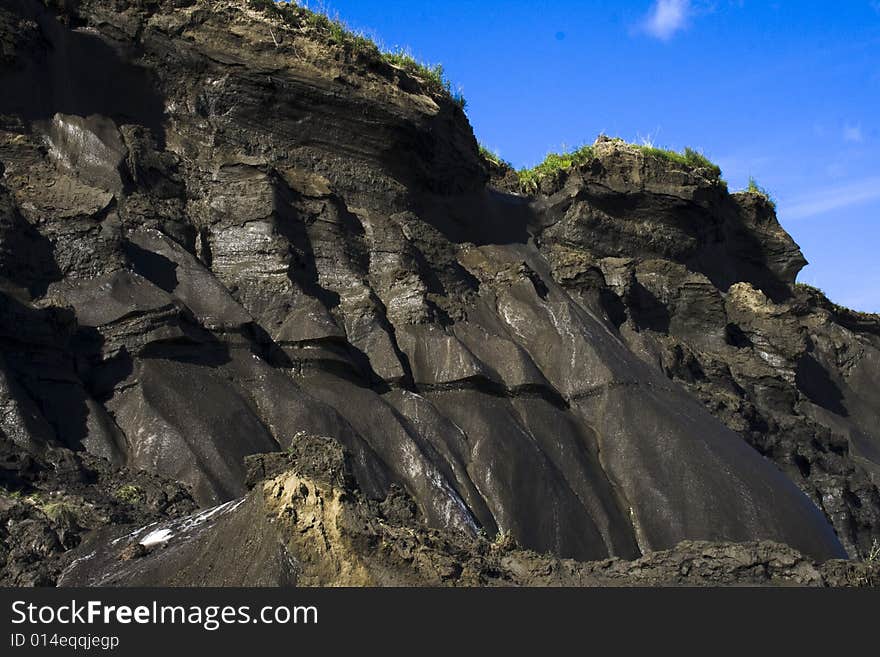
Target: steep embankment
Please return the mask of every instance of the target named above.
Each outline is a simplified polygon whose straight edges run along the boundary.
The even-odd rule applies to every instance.
[[[274,472],[243,504],[193,526],[216,559],[227,536],[249,525],[248,541],[259,545],[267,568],[230,573],[227,582],[387,583],[400,562],[371,551],[370,533],[392,544],[407,532],[351,532],[352,523],[388,521],[376,505],[415,504],[398,524],[420,533],[430,526],[456,545],[453,561],[466,561],[500,531],[527,549],[579,560],[637,557],[687,541],[782,542],[811,557],[866,556],[880,533],[878,402],[880,320],[840,309],[793,283],[804,259],[763,198],[729,193],[711,172],[659,158],[614,140],[599,139],[589,159],[543,180],[529,197],[506,188],[504,172],[482,160],[462,107],[433,81],[342,38],[301,12],[259,11],[245,1],[67,2],[51,11],[35,0],[13,0],[0,9],[0,97],[0,271],[3,302],[0,435],[6,454],[3,512],[58,533],[33,497],[70,488],[47,464],[60,453],[112,472],[123,465],[187,484],[201,507],[217,505],[246,495],[246,456],[287,450],[297,453],[327,435],[349,453],[355,511],[324,489],[320,522],[338,526],[337,552],[322,556],[306,534],[301,545],[263,517],[296,506],[287,496],[304,474]],[[82,515],[71,543],[87,540],[67,581],[140,582],[146,559],[162,561],[157,582],[194,582],[180,568],[188,560],[162,541],[115,558],[108,526],[180,514],[137,490],[122,497],[133,518]],[[7,556],[4,582],[52,581],[72,555],[45,547],[38,579],[16,565],[28,556]],[[103,500],[120,496],[96,475],[80,481]]]

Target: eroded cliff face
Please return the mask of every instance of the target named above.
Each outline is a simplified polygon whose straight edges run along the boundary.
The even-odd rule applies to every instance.
[[[145,470],[165,487],[184,483],[202,508],[238,500],[247,493],[246,456],[304,449],[311,436],[328,436],[348,454],[352,482],[371,524],[384,516],[370,506],[412,499],[406,526],[429,527],[474,550],[499,532],[527,549],[582,561],[617,557],[631,559],[690,540],[721,543],[775,541],[816,559],[867,556],[879,534],[880,319],[843,310],[793,282],[805,260],[764,199],[731,193],[708,173],[653,158],[621,142],[600,138],[591,161],[544,181],[534,196],[520,195],[497,168],[481,160],[467,117],[448,96],[376,57],[335,44],[314,27],[287,23],[238,1],[66,2],[48,9],[36,0],[11,0],[0,8],[0,273],[2,280],[0,390],[3,487],[21,495],[3,504],[58,533],[32,499],[70,486],[50,474],[55,455],[94,459],[99,468]],[[387,583],[397,561],[363,557],[363,545],[328,556],[308,544],[291,546],[266,523],[300,475],[276,472],[228,517],[247,515],[270,570],[229,574],[236,582]],[[138,517],[82,520],[72,542],[100,543],[116,525],[190,510],[136,499],[125,508]],[[135,582],[142,555],[104,562],[93,545],[84,582]],[[169,555],[160,581],[188,581]],[[57,578],[67,558],[63,549],[59,557],[42,577]],[[99,477],[82,476],[81,484],[102,490]],[[320,575],[302,575],[312,558]]]

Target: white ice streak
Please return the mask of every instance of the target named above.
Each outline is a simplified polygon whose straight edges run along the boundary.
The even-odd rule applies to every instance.
[[[234,511],[242,505],[246,498],[240,498],[217,506],[202,510],[194,514],[166,523],[152,523],[112,541],[110,545],[115,545],[122,541],[135,539],[149,530],[138,542],[143,547],[152,547],[166,543],[172,538],[182,536],[211,520]]]
[[[149,534],[139,541],[139,544],[145,547],[152,547],[166,542],[172,538],[174,534],[170,529],[164,528],[149,533]]]

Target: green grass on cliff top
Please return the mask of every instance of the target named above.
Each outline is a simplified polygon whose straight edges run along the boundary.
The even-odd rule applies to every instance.
[[[466,108],[466,100],[461,93],[453,89],[452,83],[446,76],[442,64],[429,64],[418,61],[408,50],[401,48],[384,51],[370,38],[351,29],[338,18],[331,17],[325,13],[313,11],[300,6],[293,2],[288,3],[271,0],[248,0],[248,7],[276,17],[292,27],[300,27],[304,25],[320,33],[331,42],[356,55],[373,56],[401,69],[420,80],[433,92],[447,95],[461,110]]]
[[[595,150],[593,145],[586,145],[574,150],[549,154],[544,161],[532,168],[519,170],[518,174],[522,191],[526,193],[532,193],[536,192],[542,180],[555,175],[574,166],[588,162],[595,157]],[[663,160],[691,169],[699,169],[704,171],[710,179],[721,181],[721,169],[698,151],[687,147],[683,152],[657,148],[652,145],[630,145],[642,152],[646,156]]]
[[[482,158],[502,168],[513,169],[512,165],[507,161],[502,158],[495,152],[482,144],[479,144],[479,151]]]
[[[721,179],[721,170],[719,166],[712,162],[700,152],[688,147],[681,153],[671,150],[657,148],[647,145],[637,146],[646,155],[662,159],[693,169],[704,169],[708,174],[709,178],[719,180]]]
[[[776,205],[775,201],[770,193],[764,188],[759,185],[753,177],[749,177],[748,189],[744,190],[751,194],[759,196],[765,199],[769,205],[775,209]]]
[[[460,92],[454,91],[451,81],[447,78],[442,64],[429,64],[419,61],[406,49],[383,50],[371,39],[350,29],[344,22],[325,13],[313,11],[300,6],[294,2],[276,2],[272,0],[248,0],[248,7],[276,17],[293,28],[305,26],[322,34],[326,39],[353,54],[376,58],[401,69],[420,80],[433,92],[444,94],[463,110],[466,106],[466,100]],[[590,161],[595,155],[593,146],[586,145],[574,150],[548,154],[543,162],[530,169],[522,169],[517,172],[523,193],[535,193],[542,180],[574,166]],[[692,169],[700,169],[707,173],[709,178],[721,180],[721,169],[696,150],[687,147],[683,152],[657,148],[652,145],[633,145],[647,156],[664,160]],[[506,167],[511,166],[491,151],[481,145],[480,154],[487,160]],[[748,191],[761,194],[772,203],[770,196],[762,189],[751,184]]]
[[[593,146],[586,145],[574,150],[561,153],[554,153],[548,154],[544,161],[532,168],[518,170],[521,190],[526,193],[533,193],[537,191],[541,181],[557,174],[574,166],[588,162],[593,159],[595,155]]]

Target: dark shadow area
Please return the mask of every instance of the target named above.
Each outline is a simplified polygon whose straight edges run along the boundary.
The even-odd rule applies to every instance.
[[[320,285],[314,250],[307,229],[306,217],[298,210],[298,195],[286,185],[277,180],[273,187],[275,196],[274,203],[278,217],[274,227],[288,242],[292,248],[292,257],[288,277],[299,285],[305,293],[317,299],[329,310],[339,305],[340,299],[339,294]]]
[[[547,299],[549,292],[549,288],[539,274],[529,268],[526,272],[526,275],[532,284],[537,295],[543,300]]]
[[[161,199],[177,199],[185,197],[185,183],[180,171],[177,156],[157,149],[156,139],[151,131],[141,126],[128,126],[124,134],[125,143],[129,153],[123,179],[127,191],[144,188]]]
[[[855,333],[868,333],[873,335],[880,336],[880,322],[877,321],[875,315],[871,314],[863,313],[839,306],[835,304],[822,295],[818,302],[819,306],[831,312],[836,323]]]
[[[62,274],[55,260],[53,247],[50,241],[21,216],[5,189],[0,184],[0,278],[5,278],[21,288],[26,288],[34,298],[44,295],[50,283],[61,280]]]
[[[597,255],[620,256],[623,248],[629,257],[660,257],[673,260],[705,275],[721,291],[738,282],[749,282],[776,303],[789,298],[797,272],[805,263],[794,242],[778,228],[770,207],[741,205],[735,198],[721,193],[703,203],[695,203],[681,198],[654,193],[592,193],[585,188],[576,199],[588,203],[594,212],[586,212],[572,228],[578,230],[578,240]],[[560,205],[547,209],[546,225],[561,220],[570,203],[560,201]],[[657,229],[644,230],[645,226]]]
[[[629,310],[632,318],[638,330],[646,329],[661,333],[668,333],[671,320],[668,309],[657,297],[637,281],[632,287],[630,294],[630,303]]]
[[[295,343],[284,345],[286,359],[299,375],[314,373],[327,374],[361,388],[372,390],[380,394],[387,393],[392,389],[390,384],[378,376],[374,371],[366,354],[342,337],[329,337],[316,340],[305,340]],[[411,383],[404,381],[395,384],[412,390]],[[314,352],[316,348],[324,352],[323,356],[315,357]],[[298,357],[297,350],[303,350],[303,358]]]
[[[176,325],[185,334],[181,337],[149,343],[133,355],[125,345],[109,355],[105,354],[106,340],[99,330],[93,327],[79,327],[70,343],[70,350],[75,354],[77,374],[91,397],[102,404],[110,399],[116,391],[118,386],[134,373],[136,359],[164,359],[215,368],[231,362],[229,347],[210,332],[199,325],[194,318],[184,315]]]
[[[279,368],[291,368],[293,364],[290,358],[276,342],[271,337],[265,329],[256,322],[250,322],[242,327],[242,333],[246,339],[250,342],[253,350],[256,355],[274,367]]]
[[[610,289],[604,287],[599,290],[599,301],[608,318],[617,330],[627,321],[627,309],[621,298]]]
[[[355,346],[350,343],[346,342],[346,351],[357,369],[357,373],[361,379],[352,381],[361,387],[369,388],[380,394],[390,391],[390,385],[375,372],[368,356],[364,351]]]
[[[554,388],[548,385],[536,384],[526,384],[509,388],[500,382],[484,375],[475,375],[447,383],[417,384],[414,389],[417,393],[424,394],[435,392],[459,391],[466,390],[478,392],[494,397],[508,399],[519,397],[529,397],[541,399],[561,410],[568,410],[570,406],[563,396]]]
[[[698,232],[700,219],[703,215],[702,211],[694,209],[691,204],[680,198],[633,191],[626,193],[610,193],[598,194],[589,192],[589,187],[578,192],[577,200],[586,200],[593,207],[610,216],[625,220],[646,219],[658,223],[664,223],[681,228],[687,228],[686,232],[694,234]]]
[[[812,467],[809,461],[803,456],[799,454],[794,454],[793,461],[801,475],[804,479],[808,479],[812,472]]]
[[[351,351],[351,345],[342,337],[328,337],[315,340],[305,340],[292,344],[284,345],[287,357],[296,368],[302,373],[314,371],[330,374],[360,387],[368,387],[367,382],[370,377],[370,369],[368,363],[365,369],[363,362],[365,356],[361,351],[359,356]],[[308,353],[308,357],[297,358],[297,349],[313,352],[316,347],[327,354],[323,357],[314,357],[313,353]]]
[[[395,356],[405,372],[398,382],[403,388],[414,389],[414,380],[408,355],[401,350],[398,343],[395,327],[389,322],[387,309],[382,300],[371,291],[370,296],[378,311],[375,319],[379,325],[391,339],[391,343]],[[357,362],[365,361],[364,367],[368,370],[368,377],[376,391],[382,393],[388,390],[389,384],[375,372],[367,354],[354,346],[349,346]]]
[[[671,351],[669,358],[664,359],[664,369],[668,378],[692,383],[706,380],[706,376],[700,363],[693,355],[685,351],[680,344],[675,344]]]
[[[79,449],[83,440],[88,434],[87,423],[88,413],[86,392],[76,373],[75,363],[68,346],[69,331],[74,318],[69,311],[57,308],[39,309],[31,308],[0,292],[0,346],[8,374],[15,381],[18,393],[26,397],[20,401],[26,405],[33,404],[51,427],[58,441],[72,449]]]
[[[717,210],[721,219],[720,232],[708,239],[696,257],[685,264],[707,276],[717,288],[725,291],[736,282],[748,282],[763,292],[776,304],[791,298],[791,287],[800,269],[806,264],[793,241],[789,244],[779,241],[772,231],[761,235],[759,224],[751,225],[744,221],[743,214],[747,211],[731,197],[724,197]],[[771,216],[756,217],[758,222],[770,223]],[[788,260],[781,256],[787,249],[792,251]],[[776,254],[778,262],[770,260]]]
[[[677,197],[644,192],[590,194],[588,187],[579,194],[577,200],[588,203],[591,212],[579,222],[582,244],[600,255],[618,257],[624,254],[630,257],[660,257],[682,262],[694,256],[716,230],[717,226],[710,222],[705,208]],[[552,209],[558,221],[568,209],[567,204]]]
[[[275,224],[277,230],[290,243],[294,257],[288,275],[307,294],[319,300],[328,311],[339,305],[340,299],[338,293],[323,287],[319,280],[315,254],[308,228],[318,222],[327,220],[323,213],[316,215],[305,208],[305,199],[287,185],[278,181],[275,185],[275,206],[278,218]],[[347,244],[362,244],[364,229],[358,218],[352,214],[340,199],[332,197],[324,201],[331,206],[332,217],[339,228],[339,239]],[[348,355],[363,378],[357,385],[366,384],[379,392],[388,391],[388,383],[376,374],[371,365],[368,355],[350,343],[345,342]],[[375,319],[392,338],[395,352],[405,370],[404,385],[411,385],[408,361],[399,349],[394,338],[394,329],[386,319],[384,306],[379,298],[372,294],[371,300],[379,311]],[[344,255],[366,275],[369,270],[369,257],[365,245],[361,252],[354,251]]]
[[[749,337],[745,334],[739,326],[733,323],[729,323],[725,328],[725,339],[727,344],[740,349],[753,347],[753,344]]]
[[[104,359],[102,353],[105,341],[103,336],[96,328],[83,326],[78,329],[71,341],[71,348],[77,359],[77,371],[84,385],[93,399],[102,403],[111,398],[117,385],[129,377],[134,370],[133,356],[124,347],[112,357]]]
[[[478,193],[488,181],[488,174],[478,158],[477,144],[472,129],[462,110],[451,103],[440,101],[440,111],[430,116],[418,115],[415,121],[395,116],[382,107],[373,107],[370,111],[376,115],[374,126],[382,126],[384,140],[378,154],[383,168],[410,189],[417,189],[441,196],[457,196]]]
[[[448,240],[457,244],[468,242],[478,245],[501,244],[526,244],[530,238],[532,229],[536,227],[538,222],[529,199],[493,189],[485,189],[468,194],[453,196],[424,195],[417,199],[418,217],[438,230]]]
[[[430,239],[421,239],[411,235],[409,239],[410,252],[415,262],[419,277],[425,285],[428,294],[427,301],[433,315],[432,320],[442,326],[454,325],[453,317],[434,300],[440,298],[462,300],[470,293],[479,291],[479,280],[459,263],[452,253],[444,253],[439,258],[437,246],[430,243]],[[426,255],[425,250],[432,254],[433,261]]]
[[[77,381],[51,381],[44,372],[42,377],[39,372],[20,372],[19,382],[37,405],[43,415],[55,431],[56,436],[60,443],[74,451],[82,451],[84,441],[88,434],[87,424],[89,412],[86,402],[87,396],[84,387]]]
[[[827,409],[840,416],[847,417],[849,413],[843,404],[843,395],[840,389],[830,376],[828,372],[813,356],[806,354],[799,361],[797,365],[795,382],[798,389],[812,402]]]
[[[419,277],[425,284],[428,294],[437,297],[447,297],[448,293],[443,282],[431,264],[419,248],[414,248],[412,253],[418,269]],[[432,320],[444,327],[450,326],[455,323],[448,313],[430,298],[426,301],[433,313]]]
[[[551,386],[538,384],[525,384],[511,389],[509,395],[511,398],[520,397],[531,397],[540,398],[558,409],[566,411],[570,409],[570,405],[563,395]]]
[[[160,254],[148,251],[131,242],[127,241],[123,245],[123,250],[133,270],[138,274],[168,293],[173,293],[179,283],[177,272],[178,264]]]
[[[40,468],[38,463],[31,454],[21,447],[17,445],[0,429],[0,487],[12,493],[29,494],[33,489],[32,483],[38,477]]]
[[[428,293],[440,296],[447,296],[447,290],[434,268],[421,250],[417,248],[412,248],[412,254],[417,266],[420,279],[424,282]]]
[[[132,45],[112,42],[96,34],[74,29],[63,24],[37,0],[5,0],[13,12],[38,24],[42,38],[38,48],[31,48],[25,53],[18,53],[17,67],[0,71],[0,114],[12,114],[30,122],[51,119],[56,112],[80,116],[102,115],[113,119],[118,125],[130,123],[143,125],[151,131],[160,147],[164,147],[164,100],[159,94],[153,77],[147,69],[131,64],[139,55]]]
[[[161,359],[175,361],[212,368],[222,367],[232,361],[228,345],[220,341],[212,334],[199,326],[197,330],[186,331],[191,335],[175,339],[153,342],[142,348],[137,357],[143,359]]]

